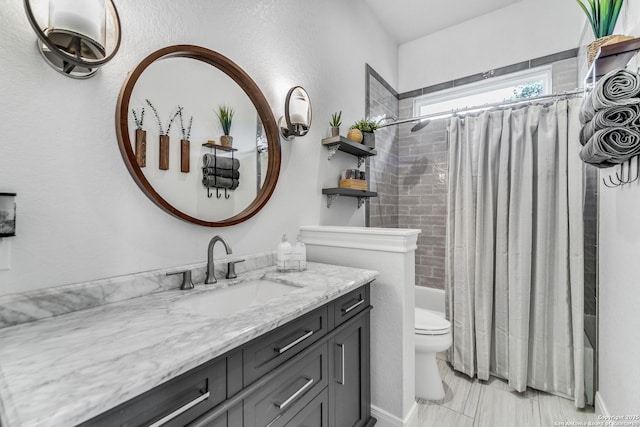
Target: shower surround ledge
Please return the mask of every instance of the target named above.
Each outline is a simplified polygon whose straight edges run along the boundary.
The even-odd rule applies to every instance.
[[[185,291],[173,289],[40,320],[0,329],[0,424],[4,427],[28,426],[33,427],[77,425],[100,414],[294,319],[313,310],[346,293],[374,280],[378,273],[374,271],[314,263],[309,263],[306,272],[278,273],[273,266],[250,271],[232,280],[221,280],[215,285],[196,285],[195,290]],[[189,300],[218,288],[260,278],[289,284],[299,289],[282,296],[224,317],[211,317],[190,311]]]
[[[371,305],[375,308],[371,315],[371,388],[372,416],[378,419],[377,427],[410,427],[416,416],[415,389],[415,341],[414,337],[415,321],[415,255],[418,236],[422,230],[410,229],[345,227],[333,226],[304,226],[300,228],[300,239],[306,244],[308,260],[351,267],[378,270],[380,274],[371,290]]]

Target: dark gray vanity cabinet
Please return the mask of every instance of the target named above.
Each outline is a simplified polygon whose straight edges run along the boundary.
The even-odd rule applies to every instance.
[[[226,358],[218,358],[173,379],[82,424],[83,427],[108,427],[121,426],[126,427],[149,426],[182,427],[224,401],[227,395]],[[227,427],[226,416],[209,425],[213,427]]]
[[[370,383],[369,370],[370,344],[369,285],[367,284],[338,298],[223,355],[89,421],[83,426],[226,427],[359,427],[375,425],[375,420],[370,415]]]
[[[368,424],[370,417],[370,393],[369,330],[370,322],[368,312],[349,323],[347,328],[335,335],[331,343],[333,351],[332,375],[329,390],[331,411],[330,416],[335,422],[330,425],[337,427],[360,427]]]

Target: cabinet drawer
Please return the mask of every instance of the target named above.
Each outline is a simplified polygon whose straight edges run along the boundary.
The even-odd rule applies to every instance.
[[[328,389],[325,389],[317,396],[304,408],[289,421],[285,425],[285,427],[329,427],[328,418]]]
[[[336,327],[348,320],[370,305],[369,285],[367,284],[344,295],[344,296],[337,298],[334,302],[333,307],[334,325]]]
[[[286,422],[308,405],[320,391],[326,389],[328,382],[328,343],[323,343],[317,349],[293,364],[282,376],[260,388],[245,399],[243,404],[244,410],[244,427],[262,427],[266,426],[273,427],[284,426]]]
[[[327,320],[328,310],[325,306],[288,323],[265,335],[249,343],[243,350],[243,386],[247,386],[318,340],[327,333]]]
[[[80,426],[100,426],[109,427],[120,426],[127,427],[161,425],[164,427],[183,426],[226,399],[226,358],[221,358],[205,364],[167,382],[84,423]]]

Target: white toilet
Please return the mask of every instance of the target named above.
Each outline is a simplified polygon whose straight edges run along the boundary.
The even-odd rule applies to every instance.
[[[427,400],[439,400],[445,397],[445,393],[437,364],[436,353],[446,350],[450,347],[452,343],[451,326],[450,322],[440,315],[434,312],[424,309],[415,307],[415,345],[416,351],[415,358],[416,374],[415,385],[417,398]]]

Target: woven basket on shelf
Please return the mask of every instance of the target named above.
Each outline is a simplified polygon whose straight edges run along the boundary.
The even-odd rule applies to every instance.
[[[599,52],[601,47],[605,45],[614,44],[635,38],[630,36],[614,35],[598,38],[587,46],[587,54],[588,64],[591,65],[597,56]]]

